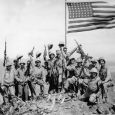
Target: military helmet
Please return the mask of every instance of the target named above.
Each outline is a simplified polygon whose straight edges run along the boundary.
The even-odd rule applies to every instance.
[[[67,49],[68,48],[64,46],[63,49]]]
[[[22,59],[21,58],[20,65],[24,64],[22,65],[25,65],[25,61]]]
[[[102,57],[101,56],[98,60],[99,64],[102,59],[105,63],[106,62],[104,58]]]
[[[49,52],[49,56],[52,55],[56,56],[55,55],[55,53],[53,52]]]
[[[82,59],[80,58],[78,58],[77,61],[77,63],[82,63]]]
[[[75,58],[72,58],[71,57],[70,62],[75,61]]]
[[[97,69],[96,68],[92,68],[90,71],[90,73],[98,73]]]
[[[42,62],[38,59],[34,61],[36,62],[34,63],[40,63]]]
[[[60,50],[56,50],[56,52],[57,55],[62,53],[61,52]]]

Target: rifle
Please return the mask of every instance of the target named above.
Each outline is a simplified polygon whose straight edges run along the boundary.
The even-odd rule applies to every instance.
[[[78,47],[78,53],[80,53],[83,60],[83,58],[88,58],[88,59],[93,57],[91,56],[86,55],[82,48],[80,44],[77,44],[79,43],[75,40],[76,43]]]
[[[90,57],[87,55],[85,55],[85,59],[83,63],[79,74],[79,78],[80,78],[85,67],[85,65],[87,61]]]
[[[87,56],[86,55],[83,50],[80,44],[77,44],[79,43],[75,40],[76,43],[78,47],[78,53],[82,54],[81,55],[81,57]]]

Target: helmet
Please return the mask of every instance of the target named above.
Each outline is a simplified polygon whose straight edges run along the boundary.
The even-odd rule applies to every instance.
[[[40,63],[42,62],[38,59],[34,61],[36,62],[34,63]]]
[[[96,68],[92,68],[90,71],[90,73],[98,73],[97,69]]]
[[[49,55],[55,55],[55,53],[53,52],[49,52]]]
[[[104,58],[102,57],[101,56],[98,60],[100,63],[100,60],[104,60],[102,61],[106,62]]]
[[[77,61],[77,63],[82,63],[82,59],[80,58],[78,58]]]
[[[95,95],[94,93],[90,95],[89,101],[93,103],[97,102],[96,101],[96,93]]]
[[[25,65],[25,61],[23,59],[20,61],[20,65],[21,64]]]
[[[64,46],[63,49],[67,49],[68,48]]]
[[[75,61],[75,58],[72,58],[71,57],[70,62]]]
[[[57,55],[62,53],[61,52],[60,50],[56,50],[56,52]]]

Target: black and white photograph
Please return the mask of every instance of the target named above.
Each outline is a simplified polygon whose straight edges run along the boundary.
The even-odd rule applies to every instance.
[[[115,115],[115,0],[0,0],[0,115]]]

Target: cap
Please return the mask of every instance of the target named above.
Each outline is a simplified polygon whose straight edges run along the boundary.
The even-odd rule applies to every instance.
[[[64,47],[64,42],[61,41],[61,43],[60,41],[58,46],[60,47]]]
[[[41,55],[41,53],[39,52],[36,53],[36,58],[40,57]]]

